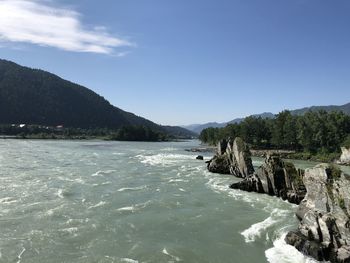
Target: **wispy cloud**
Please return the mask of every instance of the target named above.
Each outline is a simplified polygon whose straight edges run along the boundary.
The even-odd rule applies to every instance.
[[[96,53],[111,54],[119,47],[129,47],[134,45],[127,40],[113,36],[103,27],[85,28],[81,21],[81,16],[78,12],[70,10],[67,8],[54,6],[51,0],[0,0],[0,41],[30,43],[45,46],[53,47],[69,51],[80,52],[89,52]]]

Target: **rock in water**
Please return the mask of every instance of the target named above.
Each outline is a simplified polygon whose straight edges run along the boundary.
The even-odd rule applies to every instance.
[[[341,164],[350,165],[350,148],[342,147],[341,148],[342,153],[341,155],[339,163]]]
[[[209,161],[207,166],[209,171],[214,173],[231,174],[235,176],[244,178],[249,175],[254,173],[254,169],[252,164],[251,155],[249,148],[242,139],[237,137],[234,141],[230,140],[228,142],[225,140],[220,141],[218,144],[217,154]]]
[[[250,150],[248,146],[241,138],[237,137],[233,142],[230,140],[227,145],[226,153],[228,154],[230,161],[231,166],[230,167],[230,173],[235,176],[244,178],[254,173],[254,169],[252,163]]]
[[[230,187],[234,189],[239,189],[252,192],[265,193],[273,196],[277,196],[292,203],[299,204],[305,196],[306,190],[302,180],[303,176],[303,170],[297,170],[292,163],[285,162],[277,155],[268,155],[265,160],[264,164],[257,170],[255,174],[250,175],[240,182],[231,185]]]
[[[303,253],[313,257],[318,260],[324,260],[337,263],[344,262],[350,262],[350,183],[349,178],[340,171],[340,169],[332,165],[322,164],[306,170],[303,180],[307,191],[305,198],[301,203],[296,214],[300,221],[300,223],[297,231],[290,232],[286,237],[286,243],[294,246]]]
[[[207,162],[207,167],[210,172],[215,173],[226,174],[230,174],[230,163],[229,159],[227,155],[223,154],[224,155],[215,155],[211,160]]]
[[[201,155],[199,155],[195,158],[198,160],[204,160],[204,157]]]

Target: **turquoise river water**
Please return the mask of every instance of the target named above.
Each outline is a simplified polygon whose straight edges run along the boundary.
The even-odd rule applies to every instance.
[[[283,238],[287,231],[298,226],[294,214],[296,206],[270,196],[228,189],[228,185],[238,179],[228,176],[208,173],[204,161],[195,160],[196,154],[185,152],[186,148],[198,146],[198,141],[155,143],[87,141],[10,140],[0,140],[0,262],[31,262],[35,263],[50,262],[212,262],[256,263],[315,262],[284,243]],[[303,168],[312,167],[314,163],[295,161],[296,166]],[[254,159],[254,166],[260,166],[262,159]],[[205,154],[205,160],[211,158],[210,154]]]

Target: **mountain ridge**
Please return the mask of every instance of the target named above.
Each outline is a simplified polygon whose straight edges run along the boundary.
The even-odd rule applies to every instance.
[[[52,126],[63,125],[66,127],[83,128],[101,128],[116,129],[126,126],[145,126],[158,131],[173,135],[196,136],[193,132],[187,130],[181,127],[171,126],[162,126],[144,118],[123,110],[113,105],[102,96],[91,90],[83,86],[64,79],[52,73],[39,69],[34,69],[20,65],[11,61],[0,59],[0,124],[6,124],[21,123]]]
[[[330,111],[341,111],[349,115],[350,115],[350,103],[347,103],[343,105],[334,105],[318,106],[314,106],[306,107],[294,110],[290,110],[290,112],[294,115],[302,115],[311,110],[312,111],[325,110],[329,112]],[[214,122],[210,122],[202,124],[198,124],[182,125],[181,127],[188,129],[199,134],[202,130],[211,127],[216,128],[220,128],[224,127],[229,124],[238,123],[239,123],[245,119],[246,117],[245,117],[243,118],[237,118],[227,122],[220,123]],[[270,118],[274,118],[275,114],[274,114],[270,112],[263,112],[265,113],[251,115],[247,117],[255,117]]]

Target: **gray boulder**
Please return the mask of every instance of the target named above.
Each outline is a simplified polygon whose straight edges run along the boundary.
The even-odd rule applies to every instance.
[[[339,161],[340,164],[349,165],[350,165],[350,148],[342,147],[341,148],[342,153]]]
[[[286,237],[286,243],[292,245],[305,254],[313,257],[318,260],[324,260],[337,263],[344,262],[350,262],[350,188],[350,183],[349,178],[340,171],[340,169],[332,165],[322,164],[311,169],[307,169],[303,179],[307,192],[305,198],[301,203],[296,214],[300,221],[300,223],[297,230],[289,233]]]
[[[207,167],[209,171],[214,173],[231,174],[237,177],[245,178],[249,175],[254,173],[254,169],[252,164],[251,155],[248,145],[240,138],[237,137],[233,142],[231,139],[228,141],[224,140],[219,142],[218,145],[217,153],[208,163]]]
[[[302,180],[303,174],[303,170],[297,170],[292,163],[285,162],[277,155],[267,155],[264,163],[254,174],[250,175],[240,182],[231,185],[230,187],[234,189],[239,189],[252,192],[264,193],[273,196],[281,197],[283,200],[287,200],[292,203],[299,204],[305,196],[306,190]]]

